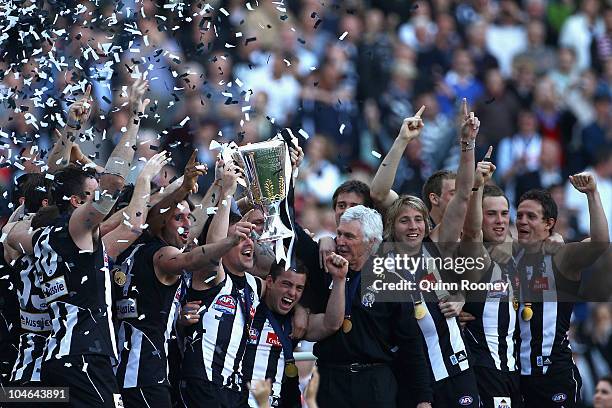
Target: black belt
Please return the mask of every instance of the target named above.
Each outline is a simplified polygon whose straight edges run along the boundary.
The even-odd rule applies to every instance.
[[[317,366],[324,368],[336,369],[337,370],[347,371],[352,373],[356,373],[370,369],[385,366],[389,366],[385,363],[349,363],[345,364],[323,363],[317,360]]]

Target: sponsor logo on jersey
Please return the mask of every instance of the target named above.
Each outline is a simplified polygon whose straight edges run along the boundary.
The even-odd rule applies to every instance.
[[[278,337],[276,333],[270,332],[269,332],[267,336],[266,343],[271,345],[274,347],[282,347],[282,344]]]
[[[493,407],[496,408],[511,408],[511,398],[509,397],[493,397]]]
[[[465,360],[467,360],[467,352],[466,354],[465,350],[462,350],[450,356],[450,360],[453,365],[456,365]]]
[[[532,284],[532,290],[537,292],[541,292],[545,290],[549,290],[549,286],[548,277],[537,277],[539,278],[535,278]]]
[[[121,299],[116,302],[116,314],[119,319],[138,318],[136,299],[128,298],[126,299]]]
[[[374,293],[368,291],[368,292],[365,293],[362,298],[362,305],[365,307],[372,307],[375,301],[375,297]]]
[[[60,276],[42,284],[42,290],[47,304],[58,298],[62,296],[68,295],[68,291],[64,276]]]
[[[460,397],[458,401],[460,405],[465,406],[471,405],[473,403],[474,399],[470,396],[462,396],[464,397]]]
[[[218,298],[215,302],[212,307],[216,310],[221,312],[224,314],[235,314],[236,310],[236,300],[232,296],[228,295],[223,295]]]
[[[21,328],[29,331],[36,332],[43,332],[52,330],[52,322],[49,313],[29,313],[22,310],[20,312]]]
[[[536,359],[536,363],[538,367],[548,366],[552,365],[552,362],[549,356],[537,356]]]
[[[566,401],[567,397],[568,396],[564,393],[557,393],[552,396],[552,401],[555,402],[562,402]]]

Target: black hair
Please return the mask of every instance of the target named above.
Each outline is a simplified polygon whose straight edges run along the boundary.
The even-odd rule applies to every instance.
[[[59,211],[63,213],[72,211],[69,199],[71,196],[75,195],[85,200],[88,194],[83,189],[85,181],[89,178],[96,178],[94,171],[84,170],[80,167],[73,165],[69,165],[57,171],[54,175],[53,184],[51,190],[52,203],[58,207]]]
[[[551,234],[558,217],[558,208],[556,203],[552,197],[549,191],[544,190],[540,189],[533,189],[524,193],[520,198],[518,202],[519,206],[524,200],[532,200],[538,202],[542,206],[543,210],[543,217],[547,220],[551,218],[555,219],[553,226],[550,230]]]
[[[333,195],[333,208],[335,209],[337,201],[339,195],[345,193],[354,193],[362,197],[364,201],[363,205],[369,208],[374,208],[374,204],[370,194],[370,189],[368,185],[360,181],[356,180],[349,180],[340,185],[335,191]]]
[[[510,208],[509,201],[503,191],[500,187],[496,185],[486,184],[483,189],[483,197],[482,195],[483,200],[487,197],[504,197],[507,203],[508,207],[509,208]]]
[[[280,262],[275,262],[271,265],[269,275],[272,279],[274,282],[285,270],[285,261],[281,260]],[[289,268],[291,271],[299,274],[303,274],[307,276],[306,271],[302,268],[296,267],[298,268]]]
[[[428,210],[431,211],[432,207],[432,204],[429,198],[429,194],[433,193],[439,196],[443,195],[442,194],[442,189],[443,181],[449,179],[456,179],[456,173],[446,170],[439,170],[432,174],[426,181],[423,186],[422,191],[422,198]]]

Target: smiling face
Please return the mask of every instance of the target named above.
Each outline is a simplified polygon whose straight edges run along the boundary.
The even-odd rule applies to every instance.
[[[275,312],[284,315],[290,312],[293,308],[300,300],[306,283],[306,274],[296,272],[291,269],[279,273],[275,280],[270,274],[266,279],[266,303],[269,308]]]
[[[372,243],[365,239],[360,221],[353,220],[348,222],[344,221],[341,221],[337,229],[337,235],[336,242],[337,248],[336,252],[343,257],[349,262],[349,267],[354,270],[360,270],[365,261],[369,257],[372,247]]]
[[[240,240],[240,243],[234,247],[223,256],[223,263],[228,266],[233,273],[243,273],[252,269],[254,265],[254,241],[250,238]],[[228,231],[228,235],[232,234],[235,229],[235,224],[229,227]]]
[[[594,408],[612,408],[612,385],[609,381],[600,380],[597,384],[593,401]]]
[[[410,248],[419,248],[425,236],[426,230],[426,220],[423,214],[416,209],[406,205],[404,205],[398,216],[395,218],[394,225],[394,239],[399,242],[406,244]]]
[[[175,207],[170,215],[166,219],[166,221],[161,233],[161,238],[168,244],[177,248],[182,248],[187,244],[189,232],[191,226],[191,222],[190,218],[191,212],[187,201],[183,201]]]
[[[518,241],[523,244],[535,243],[549,238],[550,232],[554,225],[554,218],[545,219],[543,215],[544,211],[542,205],[537,201],[528,199],[521,202],[518,206],[516,223],[518,234]]]
[[[483,237],[485,242],[499,243],[503,243],[508,232],[509,224],[509,211],[506,199],[502,196],[492,196],[483,198],[483,220],[482,225]]]

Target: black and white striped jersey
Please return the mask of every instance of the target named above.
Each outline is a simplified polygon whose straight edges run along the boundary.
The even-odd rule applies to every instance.
[[[516,325],[516,312],[513,306],[513,290],[512,281],[514,277],[514,263],[511,261],[505,264],[499,264],[492,260],[489,270],[485,273],[479,282],[503,282],[508,284],[508,291],[471,291],[467,293],[466,303],[463,310],[473,315],[476,319],[467,323],[465,329],[465,339],[470,351],[472,365],[480,366],[507,372],[517,371],[515,342],[514,337]]]
[[[520,306],[518,311],[519,333],[517,346],[521,375],[544,375],[573,367],[572,353],[568,336],[574,303],[558,301],[559,297],[565,298],[577,295],[580,285],[580,281],[571,281],[564,277],[554,265],[552,255],[543,255],[539,253],[521,253],[515,256],[517,265],[517,272],[520,294]],[[522,316],[526,301],[530,301],[533,314],[531,320],[525,321]]]
[[[16,285],[15,286],[19,304],[20,322],[20,340],[17,358],[11,376],[11,381],[23,383],[40,381],[40,369],[44,352],[45,344],[52,328],[50,315],[45,301],[40,282],[35,266],[33,257],[23,254],[15,263],[13,268]]]
[[[94,251],[80,250],[71,237],[68,231],[68,221],[64,220],[36,232],[33,238],[35,265],[41,281],[41,286],[52,320],[52,333],[48,339],[45,360],[67,356],[90,354],[109,356],[115,361],[117,357],[114,327],[111,319],[112,309],[110,272],[108,266],[108,257],[101,239],[96,242]]]
[[[6,384],[9,382],[14,364],[16,360],[19,344],[19,330],[20,324],[19,307],[16,292],[17,278],[12,266],[7,263],[4,257],[4,246],[0,241],[0,283],[0,384]]]
[[[242,383],[242,362],[248,336],[248,328],[251,324],[257,308],[260,302],[261,284],[256,278],[248,273],[243,276],[238,276],[231,273],[225,267],[226,275],[224,280],[214,287],[200,292],[188,287],[186,294],[186,302],[201,300],[201,318],[199,322],[187,328],[186,332],[182,373],[183,378],[194,378],[207,380],[219,386],[224,386],[237,391],[241,391]],[[247,291],[250,299],[250,310],[245,314],[246,295]]]
[[[271,379],[272,385],[270,399],[271,408],[280,406],[281,400],[281,390],[284,376],[285,360],[281,341],[278,334],[277,334],[267,316],[268,308],[262,303],[258,307],[250,329],[242,365],[243,381],[246,383],[255,380],[260,380]],[[274,314],[281,326],[286,329],[285,324],[291,324],[292,313],[284,316]],[[258,406],[252,394],[249,394],[249,404],[252,408]],[[295,348],[297,342],[292,342]]]
[[[420,297],[428,311],[423,318],[417,320],[424,342],[428,357],[429,367],[436,382],[457,375],[470,368],[468,357],[468,351],[457,318],[445,318],[439,308],[439,294],[434,291],[418,291],[414,296],[417,302]],[[425,267],[435,267],[432,262],[421,262],[415,271],[402,271],[402,274],[418,283],[424,280],[450,282],[443,271],[429,270]],[[429,258],[440,256],[433,244],[428,240],[423,241],[428,245],[422,245],[421,254],[421,259],[425,260]],[[395,256],[392,252],[390,256]]]
[[[168,352],[168,341],[180,302],[181,278],[174,285],[165,285],[158,280],[153,267],[153,256],[160,248],[168,246],[156,237],[146,242],[140,242],[127,249],[118,260],[118,267],[113,269],[113,278],[117,296],[115,300],[115,315],[120,323],[118,333],[119,364],[116,369],[118,383],[121,388],[131,388],[162,384],[169,385],[167,356]]]

